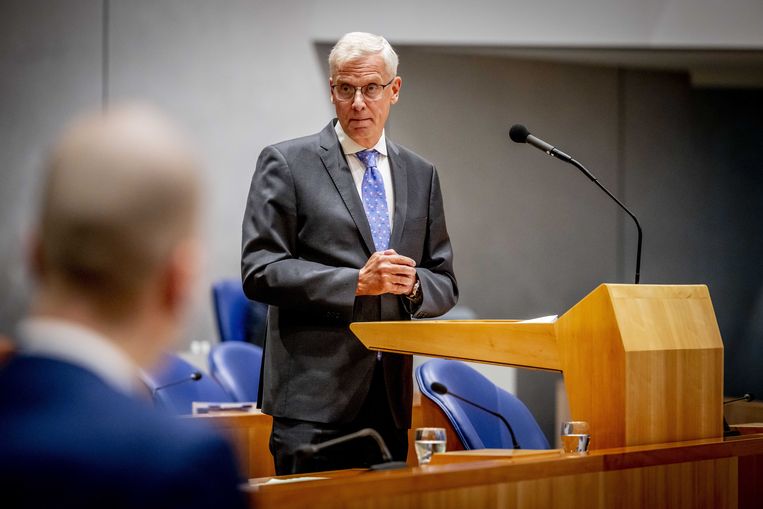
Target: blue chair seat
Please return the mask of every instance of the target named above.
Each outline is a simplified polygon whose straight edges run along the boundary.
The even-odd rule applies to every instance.
[[[448,391],[475,402],[500,414],[509,422],[516,436],[518,444],[524,449],[549,449],[549,443],[529,409],[515,396],[500,388],[474,369],[460,361],[440,359],[435,359],[426,362],[416,368],[416,379],[422,394],[440,407],[454,428],[465,449],[502,448],[513,448],[510,432],[500,419],[453,397],[449,394],[441,395],[431,391],[432,382],[439,382],[447,387]]]

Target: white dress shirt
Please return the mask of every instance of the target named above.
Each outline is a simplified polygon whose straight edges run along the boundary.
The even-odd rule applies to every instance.
[[[339,142],[345,155],[355,183],[358,194],[362,197],[362,184],[364,175],[366,171],[366,167],[358,158],[355,154],[361,151],[374,149],[379,152],[377,159],[377,167],[383,179],[391,229],[394,223],[394,195],[391,172],[387,150],[385,134],[384,129],[379,140],[375,146],[370,149],[367,149],[357,143],[343,131],[341,124],[337,121],[335,129]]]
[[[56,319],[35,317],[23,320],[18,327],[18,337],[22,353],[59,360],[73,364],[88,370],[119,391],[131,396],[140,395],[139,370],[126,353],[106,338],[94,331],[72,322]]]

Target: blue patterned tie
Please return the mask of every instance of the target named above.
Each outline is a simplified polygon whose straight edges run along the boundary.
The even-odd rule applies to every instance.
[[[371,230],[376,251],[383,251],[388,248],[391,231],[385,189],[383,179],[377,167],[377,157],[379,153],[375,150],[365,150],[355,154],[366,168],[361,187],[363,204]]]

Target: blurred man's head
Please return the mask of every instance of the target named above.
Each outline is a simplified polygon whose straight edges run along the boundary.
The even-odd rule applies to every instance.
[[[123,344],[139,364],[151,363],[159,350],[166,347],[178,324],[183,302],[189,291],[197,257],[195,241],[198,199],[196,165],[186,144],[167,120],[147,107],[125,106],[79,119],[66,129],[54,149],[47,165],[38,230],[35,241],[33,264],[40,290],[35,312],[84,322]],[[152,345],[140,345],[147,333],[155,335],[144,339]]]

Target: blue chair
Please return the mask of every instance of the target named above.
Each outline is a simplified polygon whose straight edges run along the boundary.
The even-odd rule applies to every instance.
[[[432,391],[431,386],[432,382],[438,382],[446,386],[448,391],[475,402],[500,414],[510,423],[521,449],[549,449],[549,443],[530,411],[518,398],[497,386],[477,371],[460,361],[435,359],[426,362],[416,368],[416,379],[422,394],[433,401],[444,413],[452,425],[465,449],[500,448],[513,448],[510,433],[500,419],[455,398],[449,394],[441,395]]]
[[[213,376],[233,399],[238,402],[257,402],[259,381],[263,350],[259,346],[237,341],[217,343],[211,350],[208,357],[210,372]]]
[[[152,393],[155,405],[175,414],[192,414],[192,402],[232,403],[234,399],[226,392],[214,378],[202,373],[201,378],[195,381],[191,379],[191,375],[196,372],[201,373],[197,368],[177,355],[168,353],[164,357],[157,368],[151,372],[143,372],[142,377],[145,384]],[[174,384],[161,390],[160,388],[169,384]]]
[[[267,312],[267,305],[259,302],[249,300],[243,292],[242,284],[239,279],[224,279],[214,283],[212,287],[212,296],[220,342],[233,341],[250,341],[261,346],[264,341],[265,324]]]

